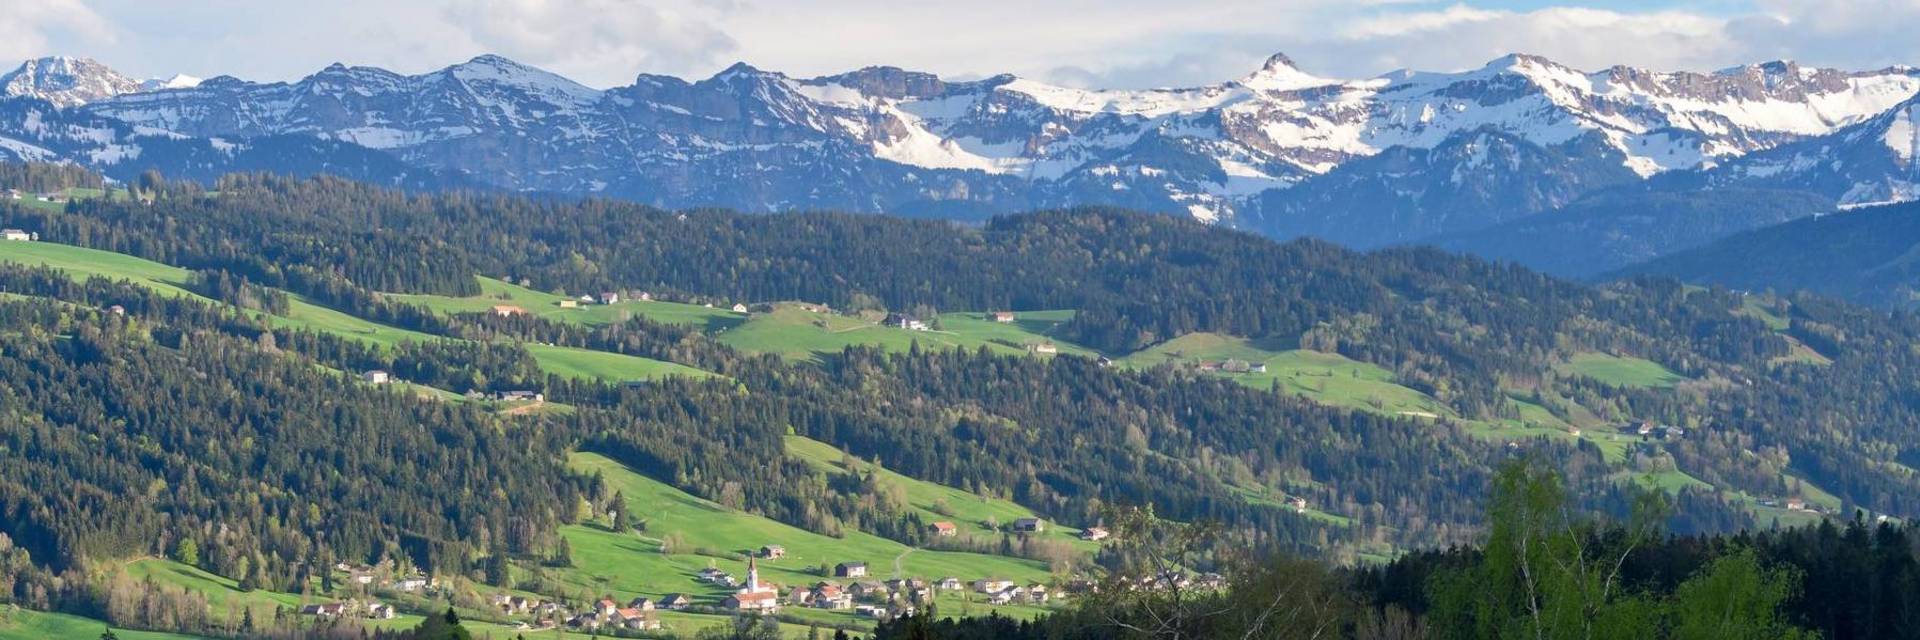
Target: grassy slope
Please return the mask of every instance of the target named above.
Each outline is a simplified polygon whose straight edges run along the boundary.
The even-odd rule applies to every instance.
[[[1575,354],[1565,367],[1568,371],[1605,383],[1618,386],[1663,388],[1672,386],[1685,378],[1652,361],[1638,358],[1625,357],[1593,352]]]
[[[548,345],[528,344],[527,348],[545,371],[563,376],[614,381],[641,380],[673,375],[693,377],[708,377],[714,374],[680,364],[614,353]]]
[[[657,597],[670,593],[692,594],[696,601],[717,604],[727,591],[695,581],[694,576],[703,567],[717,566],[737,576],[744,575],[745,561],[694,554],[695,549],[724,553],[747,551],[768,543],[785,546],[788,557],[760,564],[765,580],[790,587],[808,584],[824,579],[813,571],[821,565],[860,560],[869,564],[872,579],[890,578],[897,560],[906,576],[928,578],[1001,576],[1024,581],[1048,581],[1048,570],[1037,562],[991,555],[917,550],[893,541],[859,532],[850,532],[843,538],[823,536],[703,500],[630,470],[612,459],[589,453],[572,454],[569,466],[584,472],[603,474],[611,486],[623,492],[634,512],[647,522],[645,535],[611,532],[598,524],[576,525],[562,529],[571,546],[575,567],[557,578],[588,593],[610,593],[622,599],[638,595]],[[679,537],[682,547],[670,555],[661,553],[661,538]],[[851,613],[821,612],[831,620],[852,621]]]
[[[534,290],[492,278],[478,277],[482,294],[470,297],[455,297],[419,294],[386,294],[394,299],[420,305],[444,313],[483,312],[496,305],[517,305],[542,318],[594,326],[611,324],[631,315],[644,317],[660,322],[698,326],[705,330],[714,331],[737,325],[744,321],[746,315],[722,309],[670,302],[625,300],[613,305],[585,305],[575,309],[566,309],[558,306],[563,296]]]
[[[185,289],[190,274],[187,270],[126,255],[46,242],[0,242],[0,261],[49,266],[84,277],[94,275],[127,280],[166,294],[202,298]],[[529,349],[546,371],[565,376],[595,378],[614,382],[670,375],[706,376],[711,374],[684,365],[618,354],[563,347],[529,345]],[[271,321],[281,326],[325,332],[378,345],[389,346],[402,341],[428,341],[446,339],[438,336],[367,321],[333,309],[313,304],[295,295],[288,316],[271,316]]]
[[[129,281],[165,294],[206,299],[186,290],[190,274],[187,270],[122,254],[46,242],[0,242],[0,261],[56,268],[80,277],[97,276]],[[288,316],[274,316],[273,322],[280,325],[326,332],[382,345],[390,345],[402,340],[436,340],[436,336],[366,321],[335,310],[310,303],[296,296],[292,301]]]
[[[0,640],[42,640],[52,638],[90,639],[99,637],[109,626],[103,621],[67,614],[20,609],[10,605],[0,606]],[[115,636],[123,640],[190,640],[196,636],[155,632],[114,629]]]
[[[744,351],[777,354],[789,359],[806,360],[821,354],[838,352],[849,346],[866,345],[893,351],[906,351],[917,343],[922,349],[987,348],[998,353],[1016,355],[1028,353],[1026,344],[1053,342],[1061,353],[1095,355],[1089,349],[1051,339],[1039,331],[1049,330],[1070,317],[1071,311],[1028,312],[1025,323],[1002,324],[983,319],[976,313],[945,314],[941,318],[942,329],[933,331],[913,331],[884,326],[855,317],[829,313],[817,313],[789,305],[779,305],[772,312],[752,314],[745,323],[718,333],[717,340]]]
[[[126,563],[125,569],[129,575],[137,579],[150,578],[160,584],[176,586],[200,593],[206,597],[215,617],[224,620],[229,610],[238,611],[243,607],[252,609],[256,620],[271,620],[277,607],[297,608],[303,603],[301,596],[262,590],[244,591],[239,589],[236,581],[210,573],[195,567],[164,559],[145,558]]]
[[[1007,500],[981,496],[959,489],[909,477],[868,462],[856,462],[855,466],[864,471],[878,470],[883,481],[904,487],[908,504],[918,512],[925,522],[952,521],[960,530],[960,535],[998,538],[999,534],[987,526],[988,521],[1006,525],[1019,518],[1038,517],[1033,511]],[[799,436],[787,436],[785,444],[789,455],[806,461],[817,468],[833,473],[845,473],[843,452],[830,444]],[[1090,553],[1098,549],[1098,543],[1079,541],[1077,529],[1049,522],[1041,537],[1064,541],[1078,550]],[[948,515],[935,511],[936,503],[944,503]]]
[[[1440,416],[1449,416],[1453,412],[1430,396],[1395,383],[1391,372],[1374,365],[1352,360],[1340,355],[1291,348],[1285,345],[1261,343],[1241,338],[1212,333],[1193,333],[1161,343],[1127,356],[1119,362],[1124,366],[1142,368],[1168,362],[1189,364],[1204,361],[1235,359],[1267,364],[1268,371],[1261,373],[1217,373],[1253,388],[1267,389],[1278,383],[1283,390],[1327,404],[1383,413]]]

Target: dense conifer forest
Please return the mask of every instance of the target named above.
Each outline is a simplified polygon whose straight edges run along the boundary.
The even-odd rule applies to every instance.
[[[1902,529],[1871,527],[1873,516],[1920,516],[1919,318],[1803,295],[1760,298],[1651,278],[1587,286],[1426,248],[1359,253],[1311,240],[1282,243],[1166,217],[1093,208],[998,217],[979,226],[838,213],[756,215],[466,193],[406,194],[333,179],[230,176],[206,186],[144,179],[141,199],[82,198],[55,210],[0,202],[0,227],[30,229],[44,241],[112,251],[190,270],[186,297],[110,279],[0,263],[0,600],[112,619],[116,592],[90,573],[104,562],[195,547],[194,565],[254,588],[299,593],[333,563],[389,563],[502,587],[547,588],[538,569],[572,562],[558,531],[624,505],[603,478],[567,468],[570,452],[595,452],[693,495],[832,537],[860,531],[918,546],[936,545],[923,515],[900,505],[873,476],[824,470],[786,455],[785,437],[806,436],[909,477],[1015,502],[1058,522],[1091,527],[1137,506],[1168,522],[1219,525],[1179,566],[1256,581],[1270,562],[1314,568],[1344,609],[1329,623],[1353,636],[1369,625],[1423,624],[1436,637],[1478,637],[1442,629],[1514,624],[1512,604],[1447,600],[1497,588],[1437,589],[1450,578],[1507,584],[1508,576],[1474,572],[1501,543],[1487,504],[1500,459],[1523,457],[1549,469],[1569,511],[1631,524],[1657,493],[1662,534],[1629,553],[1630,583],[1675,626],[1692,578],[1715,567],[1805,587],[1767,602],[1785,607],[1783,624],[1837,637],[1898,637],[1897,604],[1914,602],[1913,543]],[[1076,310],[1054,335],[1114,358],[1198,331],[1333,354],[1378,367],[1450,412],[1442,417],[1334,406],[1173,365],[1115,368],[1105,356],[1018,357],[985,350],[846,348],[805,362],[729,347],[706,328],[634,316],[591,327],[528,314],[438,313],[390,294],[476,295],[481,274],[556,292],[643,291],[684,302],[805,300],[848,311]],[[540,367],[533,346],[569,347],[676,363],[713,375],[624,382],[558,375]],[[1607,449],[1577,437],[1485,438],[1484,427],[1531,412],[1684,429]],[[1151,604],[1116,600],[1035,623],[907,621],[881,629],[881,637],[1052,637],[1080,616],[1126,617]],[[1706,535],[1771,529],[1751,503],[1799,493],[1803,482],[1833,493],[1843,525],[1715,538]],[[370,369],[455,395],[534,390],[564,409],[515,416],[357,382]],[[273,320],[298,302],[429,336],[383,344]],[[1643,360],[1673,373],[1673,384],[1620,384],[1570,372],[1568,363],[1594,353]],[[1833,586],[1871,575],[1878,585],[1868,628],[1832,618]],[[1010,535],[987,551],[1065,566],[1062,550]],[[1116,546],[1094,558],[1106,575],[1137,575],[1142,555]],[[1342,517],[1318,519],[1263,495],[1281,490]],[[1410,551],[1384,567],[1350,570],[1368,549]],[[1849,548],[1876,559],[1829,571],[1828,556]],[[186,614],[166,627],[229,634]],[[1647,482],[1679,473],[1702,483],[1648,489]],[[1436,608],[1483,616],[1448,620]]]

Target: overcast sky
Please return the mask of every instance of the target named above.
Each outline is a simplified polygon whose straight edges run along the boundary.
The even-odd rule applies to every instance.
[[[0,0],[0,61],[54,54],[88,56],[139,77],[228,74],[254,80],[293,80],[335,61],[412,73],[435,69],[484,53],[498,53],[600,87],[628,84],[638,72],[705,77],[738,60],[804,77],[885,63],[962,79],[1006,72],[1079,86],[1146,87],[1206,84],[1244,75],[1272,53],[1285,52],[1307,71],[1336,77],[1366,77],[1397,69],[1450,70],[1474,67],[1508,52],[1536,53],[1587,70],[1621,63],[1659,69],[1707,70],[1782,57],[1812,64],[1861,68],[1920,62],[1920,0],[1622,0],[1617,2],[1353,0],[373,0]]]

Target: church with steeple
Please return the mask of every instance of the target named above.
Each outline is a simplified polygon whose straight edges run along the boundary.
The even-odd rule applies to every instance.
[[[761,582],[756,560],[749,556],[748,567],[744,584],[736,593],[729,596],[723,603],[727,608],[742,611],[774,612],[779,606],[778,588]]]

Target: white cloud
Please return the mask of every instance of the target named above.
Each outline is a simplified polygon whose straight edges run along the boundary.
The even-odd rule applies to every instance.
[[[557,71],[588,83],[608,84],[629,82],[637,71],[682,73],[707,66],[738,49],[738,43],[713,22],[722,14],[738,8],[734,2],[643,2],[639,0],[456,0],[447,7],[446,17],[453,25],[466,29],[474,42],[486,50]]]
[[[81,0],[0,0],[0,59],[33,57],[53,53],[53,37],[60,37],[69,40],[99,44],[110,42],[115,38],[115,31],[110,23]]]
[[[491,51],[598,86],[624,84],[641,72],[704,77],[736,59],[799,76],[827,74],[880,63],[963,78],[1007,72],[1085,86],[1190,86],[1240,77],[1273,53],[1285,51],[1310,73],[1362,78],[1402,67],[1433,70],[1469,68],[1510,52],[1536,53],[1585,70],[1625,64],[1661,69],[1705,70],[1782,57],[1814,64],[1859,68],[1920,61],[1920,0],[1666,0],[1670,9],[1620,10],[1598,0],[1527,10],[1489,8],[1482,0],[971,0],[963,3],[914,0],[197,0],[189,3],[147,0],[0,0],[0,58],[60,53],[96,57],[133,75],[230,74],[258,80],[295,79],[336,60],[417,74]]]
[[[1631,13],[1576,7],[1553,7],[1523,12],[1482,10],[1459,4],[1436,11],[1409,12],[1358,20],[1340,29],[1337,37],[1311,44],[1313,49],[1344,60],[1349,67],[1444,69],[1470,68],[1507,53],[1534,53],[1577,68],[1594,69],[1620,64],[1663,69],[1695,69],[1725,66],[1735,45],[1727,38],[1725,19],[1674,11]],[[1357,72],[1363,69],[1351,68],[1342,71]]]

